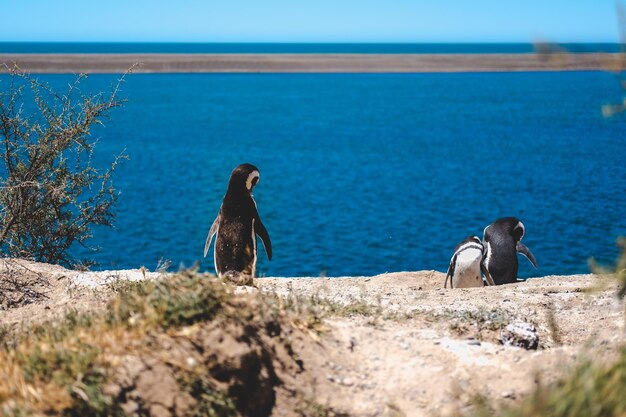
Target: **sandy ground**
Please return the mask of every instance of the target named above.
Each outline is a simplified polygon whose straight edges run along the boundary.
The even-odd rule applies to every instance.
[[[5,72],[15,63],[23,70],[34,73],[122,73],[135,64],[140,64],[132,72],[139,73],[158,73],[263,72],[329,72],[334,73],[351,72],[472,72],[517,71],[605,70],[619,66],[621,54],[593,53],[572,54],[0,54],[0,73]]]
[[[447,415],[468,405],[474,395],[479,394],[507,402],[523,398],[536,386],[538,380],[550,382],[571,368],[581,357],[610,358],[618,345],[624,342],[624,305],[615,298],[614,284],[593,275],[544,277],[513,285],[483,288],[446,290],[442,288],[445,274],[434,271],[386,274],[368,278],[259,279],[259,286],[264,291],[274,291],[286,297],[295,296],[325,299],[341,305],[367,304],[379,307],[369,314],[330,318],[326,321],[330,329],[322,342],[324,348],[303,357],[305,363],[313,364],[318,369],[317,382],[318,401],[330,405],[332,409],[359,416],[390,415],[422,416]],[[506,324],[518,320],[536,325],[540,346],[536,351],[504,346],[499,342],[500,331],[491,330],[496,323]]]
[[[625,338],[624,304],[615,297],[616,284],[610,278],[588,275],[543,277],[507,286],[468,289],[443,290],[444,273],[434,271],[391,273],[372,277],[328,278],[264,278],[256,280],[257,289],[240,286],[239,291],[276,293],[284,299],[325,310],[322,332],[298,340],[294,348],[304,363],[303,388],[309,398],[339,414],[344,413],[353,416],[416,416],[447,415],[468,405],[473,396],[479,393],[503,402],[516,401],[525,397],[539,381],[550,382],[567,372],[583,357],[605,360],[611,359]],[[0,323],[4,327],[23,326],[57,317],[69,309],[91,310],[103,307],[110,292],[110,284],[122,279],[158,278],[159,274],[139,270],[129,271],[79,272],[44,264],[1,260],[0,264],[3,280],[16,275],[38,277],[37,293],[11,300],[11,307],[3,306]],[[534,351],[500,344],[500,327],[518,321],[535,324],[540,347]],[[273,415],[282,415],[279,407]]]

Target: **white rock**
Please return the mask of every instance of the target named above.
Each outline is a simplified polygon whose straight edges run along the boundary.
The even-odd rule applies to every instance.
[[[500,339],[503,344],[507,346],[511,346],[523,348],[529,350],[533,350],[537,349],[539,340],[535,326],[529,323],[523,322],[517,322],[508,325],[502,329]]]

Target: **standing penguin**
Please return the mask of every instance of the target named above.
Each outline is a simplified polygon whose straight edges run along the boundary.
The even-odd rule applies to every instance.
[[[483,244],[477,236],[469,236],[456,246],[454,253],[451,259],[446,278],[444,288],[447,288],[448,279],[450,278],[451,288],[458,288],[481,287],[484,285],[481,275],[482,270],[488,285],[495,285],[488,272],[482,263],[484,249]]]
[[[260,175],[258,169],[250,164],[243,164],[236,167],[231,174],[227,190],[217,217],[213,223],[206,240],[204,251],[205,258],[210,246],[213,236],[217,234],[214,250],[214,261],[216,272],[220,278],[226,277],[239,284],[247,285],[251,284],[256,272],[257,250],[256,235],[260,236],[266,251],[269,261],[272,257],[272,249],[269,235],[259,216],[256,205],[252,195],[252,191],[259,181]]]
[[[493,279],[496,285],[511,283],[517,282],[518,265],[517,252],[523,254],[537,269],[537,264],[533,254],[521,241],[525,233],[525,228],[522,222],[518,219],[514,217],[505,217],[497,220],[484,229],[484,233],[483,240],[485,248],[485,254],[484,265]]]

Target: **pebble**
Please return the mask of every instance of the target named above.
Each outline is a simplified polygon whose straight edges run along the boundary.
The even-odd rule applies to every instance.
[[[353,381],[349,378],[345,378],[340,381],[341,386],[342,385],[347,386],[351,386],[353,385]]]

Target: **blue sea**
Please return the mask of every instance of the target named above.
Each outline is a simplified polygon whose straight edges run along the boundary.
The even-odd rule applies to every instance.
[[[125,42],[114,43],[108,42],[0,42],[0,54],[5,53],[239,53],[366,53],[389,54],[478,53],[535,53],[535,44],[531,43],[200,43],[147,43]],[[623,46],[618,43],[563,43],[549,45],[556,50],[571,52],[620,52]]]
[[[130,158],[120,167],[114,183],[121,192],[115,229],[97,228],[92,242],[103,249],[94,256],[101,269],[147,267],[153,270],[161,260],[171,260],[174,268],[200,261],[202,269],[213,270],[212,256],[201,257],[206,235],[219,209],[232,168],[247,161],[259,167],[262,179],[254,191],[259,211],[273,241],[274,259],[269,263],[260,246],[258,273],[268,276],[369,275],[392,271],[433,269],[445,272],[455,245],[468,235],[481,235],[485,226],[503,216],[518,216],[526,226],[525,244],[533,251],[539,264],[538,271],[520,257],[520,276],[585,273],[589,256],[609,261],[617,256],[616,237],[626,234],[626,117],[602,118],[601,105],[623,100],[619,83],[613,74],[598,72],[567,72],[559,73],[361,74],[139,74],[129,76],[121,94],[129,100],[124,108],[114,110],[104,126],[93,131],[98,143],[95,162],[103,166],[124,149]],[[83,92],[108,90],[116,77],[95,74],[82,87]],[[73,77],[69,75],[42,75],[37,77],[63,90]]]

